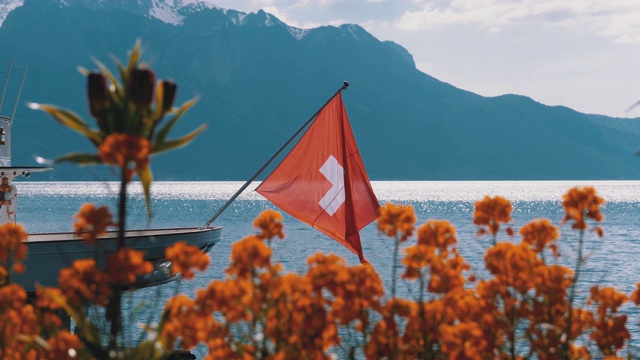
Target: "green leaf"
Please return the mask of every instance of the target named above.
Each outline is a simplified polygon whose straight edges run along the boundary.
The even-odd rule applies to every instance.
[[[94,60],[94,61],[100,70],[108,79],[111,84],[115,87],[117,91],[121,91],[121,86],[117,80],[111,72],[103,63],[98,60]]]
[[[156,106],[152,114],[149,118],[152,127],[161,120],[164,114],[163,108],[162,103],[163,105],[164,90],[163,92],[162,82],[158,82],[155,88],[155,92],[154,93]]]
[[[36,108],[45,111],[51,115],[59,122],[65,126],[80,133],[86,137],[97,147],[101,143],[103,139],[100,132],[90,129],[84,121],[76,114],[68,110],[60,109],[47,105],[36,105]]]
[[[95,154],[81,153],[73,153],[61,157],[55,160],[56,163],[71,162],[76,163],[82,165],[93,165],[102,163],[99,156]]]
[[[158,133],[157,142],[164,142],[164,140],[172,128],[182,115],[197,102],[198,98],[193,98],[185,103],[177,110],[175,114],[161,129]]]
[[[138,38],[130,54],[130,57],[127,69],[129,71],[133,70],[137,65],[140,60],[141,54],[141,40]]]
[[[85,76],[88,76],[90,73],[90,71],[85,68],[81,66],[80,66],[77,68],[80,73]]]
[[[186,145],[194,139],[198,135],[206,129],[206,125],[202,125],[192,132],[181,138],[175,140],[158,142],[155,143],[151,151],[151,154],[155,154],[173,149],[182,147]]]
[[[145,197],[145,201],[148,217],[151,220],[152,214],[150,200],[150,186],[152,182],[153,178],[151,170],[149,164],[143,169],[138,169],[137,174],[142,184]]]

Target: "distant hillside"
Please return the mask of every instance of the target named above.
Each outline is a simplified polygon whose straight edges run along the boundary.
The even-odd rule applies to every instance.
[[[123,61],[137,38],[142,39],[146,58],[160,78],[173,78],[178,82],[180,103],[198,94],[200,101],[187,115],[175,134],[183,134],[206,122],[209,129],[188,147],[154,158],[153,167],[156,180],[245,180],[347,79],[351,85],[343,96],[367,171],[373,180],[392,179],[640,179],[640,159],[634,155],[640,148],[640,121],[582,114],[567,108],[545,106],[523,96],[509,95],[487,98],[457,88],[418,71],[410,54],[398,44],[380,41],[357,25],[328,26],[305,30],[290,27],[263,11],[249,14],[191,3],[180,8],[167,8],[164,2],[146,0],[124,9],[122,1],[54,0],[26,0],[23,5],[10,12],[0,29],[0,65],[11,60],[30,68],[22,97],[26,101],[57,104],[76,111],[87,118],[84,77],[77,72],[78,66],[94,69],[93,57],[111,66],[110,53]],[[33,163],[33,154],[53,158],[89,145],[77,134],[63,128],[45,115],[20,106],[14,128],[14,165]],[[103,173],[68,167],[59,167],[70,172],[56,171],[33,177],[62,180],[103,178]],[[158,2],[168,18],[148,15],[160,13]]]

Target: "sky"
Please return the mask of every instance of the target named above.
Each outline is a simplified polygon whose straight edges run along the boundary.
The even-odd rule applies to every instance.
[[[207,0],[221,7],[254,13],[261,8],[291,26],[302,28],[312,28],[325,25],[358,24],[381,41],[390,40],[400,44],[412,54],[419,70],[442,81],[483,96],[496,96],[504,94],[524,95],[546,105],[563,105],[584,113],[599,114],[617,117],[640,117],[640,106],[629,109],[640,97],[640,2],[635,0],[393,0]]]

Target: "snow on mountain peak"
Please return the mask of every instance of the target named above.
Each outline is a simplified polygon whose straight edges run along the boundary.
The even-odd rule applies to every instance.
[[[24,1],[25,0],[0,0],[0,27],[4,21],[9,13],[15,9],[23,5]]]
[[[224,13],[234,25],[244,25],[249,14],[233,10],[230,10],[219,7],[212,2],[213,0],[139,0],[135,1],[127,0],[126,2],[121,0],[57,0],[61,6],[65,7],[76,6],[81,6],[93,8],[120,9],[124,9],[177,26],[182,25],[186,16],[193,13],[207,9],[216,9]],[[260,11],[264,16],[262,20],[264,26],[273,26],[284,25],[291,35],[298,39],[302,38],[306,35],[307,30],[291,27],[282,23],[274,16]],[[9,13],[15,9],[22,6],[25,0],[0,0],[0,27]]]

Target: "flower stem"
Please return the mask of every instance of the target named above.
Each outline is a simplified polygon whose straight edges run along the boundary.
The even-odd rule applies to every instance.
[[[392,271],[392,276],[391,280],[392,280],[391,294],[392,298],[396,298],[396,273],[397,261],[399,249],[400,240],[398,236],[399,235],[396,235],[395,240],[395,244],[393,256]]]
[[[110,333],[110,340],[114,345],[118,335],[122,332],[122,320],[121,307],[122,289],[121,284],[119,282],[112,284],[112,289],[113,295],[109,302],[106,315],[111,324]],[[125,237],[126,212],[127,200],[127,190],[128,180],[126,167],[121,167],[121,176],[119,196],[118,207],[118,221],[117,244],[117,251],[125,247],[126,246]]]
[[[569,349],[571,330],[572,326],[573,304],[575,297],[577,283],[580,275],[583,262],[583,249],[584,229],[580,229],[579,235],[578,252],[573,280],[570,290],[569,301],[568,299],[569,305],[567,319],[566,339],[563,345],[564,354],[565,358],[569,359]]]

